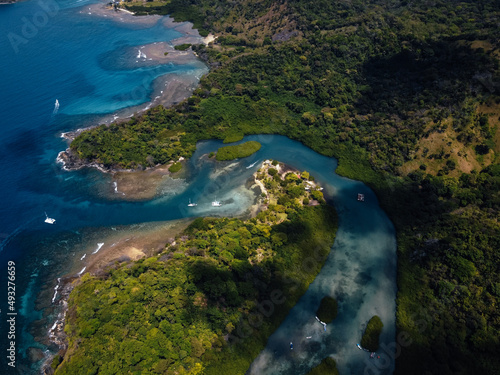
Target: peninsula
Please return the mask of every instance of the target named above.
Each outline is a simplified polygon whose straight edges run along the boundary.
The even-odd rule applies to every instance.
[[[94,371],[115,372],[132,366],[141,373],[157,372],[164,373],[217,374],[244,373],[253,359],[254,354],[263,348],[268,334],[273,332],[319,272],[334,240],[337,223],[336,211],[324,202],[319,186],[307,178],[296,177],[299,172],[268,160],[251,178],[260,185],[265,186],[260,197],[262,211],[249,220],[197,218],[183,231],[170,240],[153,256],[132,261],[130,257],[124,257],[84,275],[79,279],[69,297],[65,331],[68,335],[68,349],[55,357],[51,366],[56,375],[63,374],[77,375]],[[301,266],[311,253],[311,248],[315,249],[318,259],[308,272],[301,272]]]

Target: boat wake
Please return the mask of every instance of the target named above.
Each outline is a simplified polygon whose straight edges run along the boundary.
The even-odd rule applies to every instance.
[[[57,100],[56,98],[54,107],[53,111],[53,115],[56,115],[58,112],[60,105],[58,99]]]

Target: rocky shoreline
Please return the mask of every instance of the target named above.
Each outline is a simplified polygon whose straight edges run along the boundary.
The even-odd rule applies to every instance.
[[[61,151],[58,155],[56,159],[56,163],[62,164],[62,169],[66,171],[76,171],[86,167],[91,168],[95,168],[104,173],[111,173],[120,171],[121,170],[106,167],[102,164],[94,162],[89,163],[79,158],[73,154],[70,148],[69,148],[64,151]]]
[[[58,279],[58,283],[56,287],[54,299],[58,293],[59,297],[54,303],[55,304],[54,309],[58,311],[57,318],[48,332],[48,336],[46,344],[49,348],[54,346],[58,349],[56,354],[47,356],[41,368],[43,374],[48,375],[54,374],[54,370],[51,365],[55,357],[63,358],[68,347],[67,336],[64,330],[67,310],[67,302],[70,294],[75,286],[74,282],[77,278],[73,276]]]

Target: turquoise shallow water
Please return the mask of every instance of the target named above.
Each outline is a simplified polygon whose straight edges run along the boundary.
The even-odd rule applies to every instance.
[[[343,374],[364,372],[367,353],[359,351],[354,344],[360,340],[363,324],[375,313],[382,317],[385,327],[382,342],[391,343],[394,337],[396,251],[394,231],[372,192],[362,184],[335,175],[336,160],[317,154],[299,143],[280,136],[251,136],[244,140],[259,140],[263,146],[258,153],[247,159],[218,164],[201,156],[221,146],[221,141],[201,142],[187,167],[190,173],[187,179],[166,182],[162,195],[152,201],[133,203],[107,199],[112,188],[110,178],[93,169],[66,173],[55,161],[58,152],[66,148],[59,134],[96,122],[104,114],[112,114],[119,109],[146,103],[152,94],[154,78],[169,73],[199,75],[204,69],[198,65],[134,67],[125,63],[136,46],[180,37],[179,33],[158,23],[143,25],[130,25],[82,15],[78,7],[89,2],[75,1],[58,2],[60,9],[16,52],[6,36],[13,32],[22,35],[23,19],[31,20],[41,10],[38,2],[30,1],[0,8],[0,49],[5,52],[0,59],[0,106],[2,110],[0,159],[2,164],[0,220],[0,285],[6,285],[6,267],[9,260],[16,261],[17,357],[20,374],[35,372],[37,367],[28,361],[26,349],[31,346],[47,349],[35,341],[30,324],[50,311],[52,292],[57,278],[76,265],[84,267],[91,254],[82,260],[75,258],[75,248],[92,250],[96,248],[102,228],[204,215],[239,215],[254,202],[255,195],[242,187],[258,166],[247,167],[268,158],[276,159],[301,169],[308,169],[325,187],[325,193],[332,198],[340,216],[340,225],[333,251],[320,275],[277,332],[270,338],[268,346],[252,366],[252,373],[303,374],[328,354],[335,357]],[[324,294],[336,295],[340,304],[339,317],[323,333],[322,326],[314,320],[314,312]],[[7,327],[5,323],[7,304],[6,288],[0,287],[0,338],[5,337]],[[55,225],[44,224],[44,211],[57,220]],[[0,373],[16,373],[5,367],[5,358],[0,359]],[[365,204],[355,201],[358,191],[367,195]],[[222,207],[212,208],[211,201],[216,198],[223,203]],[[57,114],[53,114],[55,98],[62,104]],[[187,208],[189,198],[199,204],[193,209]],[[1,339],[0,350],[6,352],[6,340]],[[387,373],[393,368],[393,361],[387,361]],[[294,342],[293,354],[289,349],[289,340]],[[114,66],[111,62],[115,59],[122,62]]]

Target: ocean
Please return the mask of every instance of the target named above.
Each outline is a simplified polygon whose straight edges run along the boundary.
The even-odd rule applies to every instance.
[[[263,147],[251,157],[230,162],[218,163],[204,156],[222,145],[218,140],[200,142],[194,155],[185,165],[186,174],[183,179],[165,179],[160,192],[154,199],[134,202],[124,200],[117,196],[110,176],[93,169],[67,172],[56,161],[58,153],[68,147],[62,133],[124,117],[147,106],[171,76],[193,82],[209,70],[199,60],[180,64],[157,64],[137,54],[144,45],[174,40],[183,36],[182,31],[168,23],[163,16],[126,22],[115,16],[97,15],[91,1],[64,1],[40,0],[0,6],[0,68],[1,148],[0,266],[0,374],[36,374],[44,358],[57,349],[42,343],[57,314],[54,304],[60,297],[55,291],[59,278],[69,273],[76,276],[83,273],[94,252],[109,245],[110,233],[140,230],[145,224],[198,216],[234,216],[244,214],[255,201],[257,194],[244,186],[264,159],[276,159],[302,170],[308,170],[325,188],[325,193],[339,212],[339,229],[332,253],[317,279],[270,341],[251,369],[254,373],[303,374],[327,355],[334,355],[344,373],[359,374],[362,370],[364,353],[356,348],[363,326],[375,312],[384,322],[383,342],[393,343],[395,339],[396,253],[394,228],[380,207],[372,191],[361,183],[335,175],[336,161],[316,153],[299,143],[282,136],[248,136],[243,139],[260,141]],[[336,330],[324,333],[313,317],[318,303],[326,293],[339,299],[339,319],[330,326]],[[16,369],[8,366],[11,341],[8,334],[14,334]],[[381,373],[391,373],[395,362],[388,358]],[[316,345],[302,344],[302,336],[311,336]],[[366,203],[356,202],[356,193],[365,193]],[[288,346],[292,338],[295,358],[290,356]],[[46,214],[57,221],[52,225],[45,223]],[[211,207],[212,200],[222,201],[222,207]],[[8,294],[9,277],[15,288]],[[190,199],[199,205],[186,207]]]

